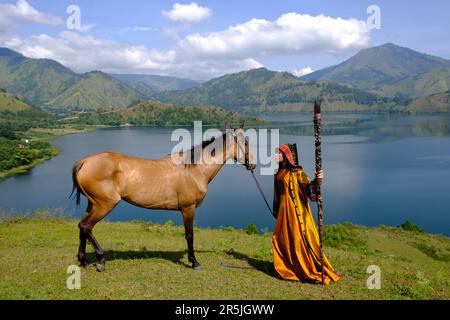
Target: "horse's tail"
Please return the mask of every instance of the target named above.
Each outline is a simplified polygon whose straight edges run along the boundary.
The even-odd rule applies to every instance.
[[[80,196],[82,192],[82,191],[79,185],[77,177],[79,171],[82,167],[84,162],[81,160],[75,163],[72,169],[72,174],[73,188],[69,197],[70,199],[75,191],[76,191],[76,196],[75,194],[76,200],[76,204],[79,205],[80,203]]]

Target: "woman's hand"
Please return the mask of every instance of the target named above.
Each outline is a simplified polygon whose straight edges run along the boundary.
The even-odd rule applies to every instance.
[[[318,170],[320,171],[317,171],[315,175],[316,179],[321,180],[325,177],[324,176],[323,170]]]

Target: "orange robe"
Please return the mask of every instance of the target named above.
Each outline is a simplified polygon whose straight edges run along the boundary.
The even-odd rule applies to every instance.
[[[308,190],[311,182],[309,178],[303,170],[292,171],[285,169],[280,169],[275,177],[274,200],[274,209],[277,213],[277,221],[272,240],[273,257],[275,270],[283,279],[316,283],[322,283],[321,273],[320,252],[320,242],[318,233],[308,200]],[[329,284],[330,280],[336,281],[340,278],[335,272],[328,260],[324,254],[324,283]]]

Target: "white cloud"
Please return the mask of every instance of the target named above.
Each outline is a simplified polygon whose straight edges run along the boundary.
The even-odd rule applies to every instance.
[[[131,46],[120,44],[116,42],[108,40],[98,39],[90,35],[82,35],[78,33],[69,31],[62,31],[57,38],[43,34],[30,37],[23,40],[16,38],[11,41],[7,41],[5,45],[31,58],[45,58],[54,59],[66,66],[70,67],[76,71],[89,71],[95,69],[100,69],[106,72],[126,71],[125,70],[137,72],[150,70],[157,71],[164,71],[175,59],[176,54],[173,50],[165,52],[149,49],[144,46]]]
[[[57,38],[44,34],[32,36],[24,39],[15,37],[3,42],[0,46],[5,46],[32,58],[44,58],[53,59],[78,72],[84,72],[94,70],[100,70],[111,73],[133,73],[171,75],[200,79],[207,79],[227,73],[256,68],[263,65],[254,59],[232,59],[225,61],[218,61],[214,59],[192,59],[172,50],[166,51],[160,51],[141,46],[132,46],[118,43],[114,41],[99,39],[92,36],[70,31],[62,31]]]
[[[264,65],[258,61],[250,58],[246,59],[231,59],[227,60],[207,59],[197,59],[190,57],[179,55],[176,62],[171,70],[173,74],[187,78],[202,80],[207,80],[227,74],[263,67]]]
[[[298,69],[294,69],[292,72],[293,75],[297,77],[301,77],[303,76],[311,73],[315,71],[310,67],[308,67],[310,66]]]
[[[175,3],[173,6],[171,11],[163,11],[162,14],[167,18],[172,21],[190,23],[199,23],[209,18],[212,14],[212,10],[206,7],[200,7],[197,3],[193,2],[189,4],[183,4]]]
[[[326,53],[335,53],[347,50],[362,48],[368,45],[369,35],[369,30],[364,20],[334,18],[322,15],[316,16],[294,13],[287,13],[282,15],[275,21],[270,21],[263,19],[253,19],[247,22],[230,27],[226,30],[204,34],[195,33],[187,36],[178,43],[183,49],[196,55],[229,58],[237,58],[252,57],[264,55],[291,54],[296,54],[317,52]]]
[[[176,3],[171,11],[163,14],[169,19],[188,23],[175,25],[175,29],[162,28],[162,33],[176,44],[172,50],[159,50],[140,45],[131,45],[94,37],[89,34],[70,31],[64,31],[55,36],[43,34],[20,38],[16,29],[21,25],[12,23],[16,19],[23,19],[37,23],[58,24],[61,19],[37,11],[24,0],[20,0],[15,4],[0,4],[0,46],[8,47],[32,58],[46,58],[53,59],[78,72],[97,70],[112,73],[135,73],[169,75],[205,80],[225,74],[264,66],[258,61],[260,57],[317,52],[337,52],[356,49],[368,45],[369,32],[364,21],[292,13],[284,14],[274,21],[255,19],[228,28],[222,31],[202,34],[196,33],[185,36],[192,26],[188,24],[200,21],[211,15],[211,10],[193,3],[186,5]],[[157,30],[147,26],[132,26],[123,29],[119,32],[143,32]],[[293,70],[294,75],[300,76],[312,72],[310,67]],[[89,32],[95,25],[89,24],[83,26],[81,32]]]
[[[59,25],[63,23],[62,19],[60,18],[46,13],[40,12],[34,8],[25,0],[19,0],[14,4],[6,4],[4,3],[0,4],[0,19],[15,18],[24,20],[39,24],[50,25]]]

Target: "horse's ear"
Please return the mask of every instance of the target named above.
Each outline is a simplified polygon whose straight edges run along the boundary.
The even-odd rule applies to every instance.
[[[229,124],[227,122],[225,125],[225,129],[230,129],[231,128]]]
[[[244,128],[244,123],[243,121],[239,128],[242,129]]]

